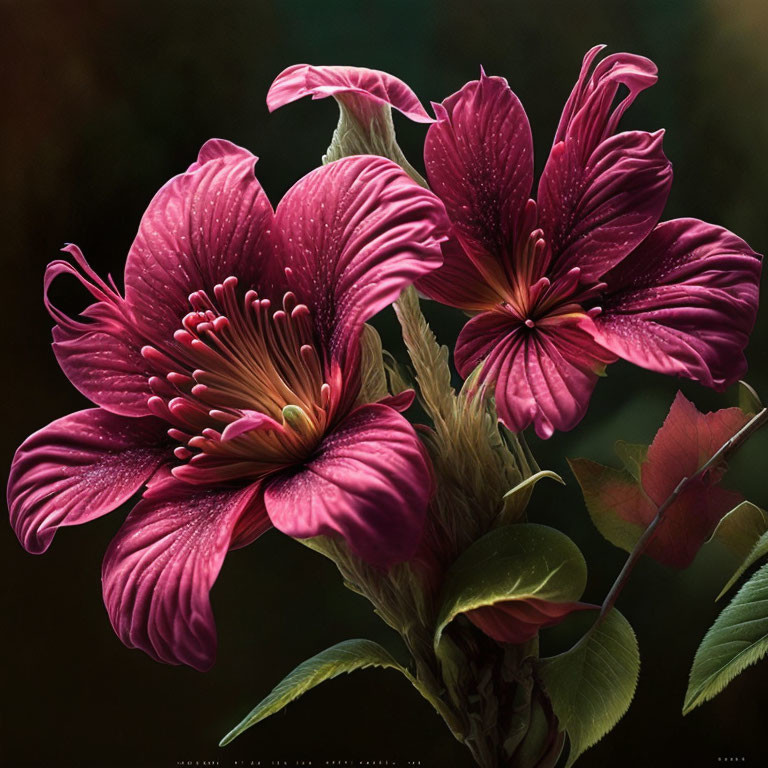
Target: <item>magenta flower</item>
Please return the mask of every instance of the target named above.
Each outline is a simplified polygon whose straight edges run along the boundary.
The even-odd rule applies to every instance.
[[[430,493],[430,471],[424,451],[410,424],[388,403],[360,403],[360,336],[364,321],[393,301],[404,287],[441,264],[440,243],[449,229],[442,204],[390,161],[369,156],[346,158],[309,173],[288,192],[274,212],[253,173],[254,155],[221,139],[205,143],[196,162],[158,191],[143,218],[126,263],[124,296],[94,273],[75,246],[65,248],[77,265],[55,260],[45,272],[46,304],[55,321],[53,349],[67,377],[98,407],[65,416],[28,438],[15,455],[8,486],[11,522],[23,546],[33,554],[46,551],[58,527],[83,523],[118,508],[146,483],[148,487],[107,550],[102,571],[104,598],[114,629],[126,645],[142,649],[156,659],[206,669],[213,663],[216,642],[209,593],[228,550],[248,544],[273,525],[292,537],[342,536],[361,557],[382,568],[409,557],[417,546]],[[48,285],[60,274],[74,274],[96,299],[79,320],[67,317],[47,300]]]
[[[565,106],[534,200],[530,199],[533,181],[533,144],[527,116],[505,79],[484,75],[434,107],[438,120],[428,129],[424,154],[429,183],[445,204],[456,236],[443,245],[444,265],[417,284],[425,295],[473,314],[456,341],[455,363],[464,378],[482,363],[477,384],[493,389],[499,418],[516,432],[532,424],[541,437],[574,427],[584,415],[595,383],[606,365],[620,357],[650,370],[690,378],[720,390],[740,378],[747,368],[743,353],[756,318],[761,260],[743,240],[724,229],[692,218],[659,222],[672,182],[672,169],[662,150],[662,132],[616,131],[619,120],[638,94],[657,80],[655,64],[642,57],[620,52],[593,65],[602,45],[586,54],[578,81]],[[409,89],[381,87],[384,72],[362,77],[359,70],[345,68],[354,109],[390,93],[392,105],[409,115],[414,95]],[[273,108],[309,93],[321,97],[332,77],[338,95],[339,68],[313,68],[300,88],[297,84],[297,68],[292,68],[293,88],[282,73],[272,87],[270,104]],[[613,106],[621,85],[629,92]]]

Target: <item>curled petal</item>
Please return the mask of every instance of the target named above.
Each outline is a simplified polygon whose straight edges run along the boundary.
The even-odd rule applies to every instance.
[[[271,521],[279,530],[295,538],[305,538],[323,535],[343,537],[359,556],[376,566],[387,567],[412,556],[418,545],[431,492],[431,475],[424,449],[411,426],[399,413],[384,405],[374,404],[358,407],[323,441],[315,456],[302,468],[277,477],[266,485],[264,494],[266,507]]]
[[[101,409],[89,409],[59,419],[29,437],[16,452],[10,472],[7,493],[11,524],[23,546],[31,553],[39,554],[47,549],[59,527],[82,524],[108,513],[129,499],[172,454],[164,438],[167,425],[155,418],[125,418]]]
[[[140,351],[145,342],[126,303],[113,286],[106,283],[91,269],[78,246],[70,245],[63,249],[75,259],[76,266],[64,260],[57,260],[47,266],[44,281],[44,303],[56,324],[53,329],[53,351],[64,373],[78,390],[94,403],[116,414],[127,416],[145,416],[151,414],[146,402],[152,394],[148,381],[150,373]],[[80,314],[84,320],[75,320],[54,306],[48,296],[51,284],[59,275],[75,276],[96,300]]]
[[[618,53],[605,57],[592,71],[592,63],[605,46],[594,46],[585,56],[578,80],[566,103],[555,135],[554,144],[565,141],[573,141],[580,146],[582,161],[586,160],[599,143],[615,133],[619,120],[641,91],[653,85],[657,80],[657,69],[654,63],[645,57],[627,53]],[[620,86],[626,87],[628,92],[624,99],[614,108],[613,104]]]
[[[185,664],[201,671],[209,669],[215,660],[216,634],[209,593],[229,548],[247,543],[270,527],[260,503],[258,485],[239,490],[198,488],[168,477],[152,486],[130,514],[107,550],[102,568],[104,600],[115,632],[128,647],[141,649],[158,661],[173,664]]]
[[[596,341],[618,355],[644,368],[693,379],[720,390],[741,378],[747,368],[743,353],[757,314],[761,260],[744,241],[725,229],[693,219],[677,219],[659,224],[642,244],[626,259],[604,277],[609,286],[601,314],[595,319]]]
[[[516,224],[530,195],[533,177],[533,146],[530,128],[524,109],[504,78],[483,76],[480,80],[472,81],[435,108],[439,121],[430,126],[425,143],[425,162],[431,186],[444,202],[457,237],[486,279],[499,290],[506,285],[503,264],[514,245]]]
[[[479,363],[484,362],[478,381],[479,386],[495,384],[494,392],[497,412],[500,420],[512,431],[520,432],[532,423],[541,438],[549,438],[555,430],[566,431],[574,427],[584,416],[593,389],[606,364],[615,360],[615,356],[600,347],[585,328],[590,326],[588,320],[539,326],[532,330],[513,324],[500,313],[484,312],[469,321],[458,338],[455,352],[457,368],[464,377]]]
[[[288,68],[278,75],[268,91],[267,104],[270,112],[310,94],[314,100],[329,97],[352,97],[352,110],[361,121],[370,106],[389,105],[416,122],[426,123],[434,122],[424,109],[415,93],[401,80],[385,72],[365,68],[341,66],[315,66],[300,64]]]
[[[290,189],[277,207],[275,225],[282,238],[282,248],[296,294],[312,310],[319,336],[334,356],[342,360],[349,345],[357,342],[365,321],[394,301],[405,287],[441,264],[440,243],[447,235],[448,224],[443,206],[434,194],[416,184],[394,163],[381,157],[357,156],[342,159],[311,172]]]
[[[197,161],[184,173],[173,178],[158,191],[144,215],[127,259],[125,274],[126,300],[145,335],[165,344],[189,310],[188,295],[197,290],[210,290],[229,276],[237,276],[242,289],[268,290],[275,279],[269,232],[273,217],[272,208],[253,172],[256,157],[246,150],[222,140],[210,140],[201,149]]]

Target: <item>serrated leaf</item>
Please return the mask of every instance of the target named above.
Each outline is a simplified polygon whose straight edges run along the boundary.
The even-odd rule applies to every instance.
[[[220,746],[225,746],[249,728],[280,710],[312,688],[341,674],[368,667],[394,668],[409,676],[404,668],[380,645],[372,641],[364,639],[352,639],[337,644],[306,660],[297,667],[275,687],[271,693],[264,699],[233,729],[220,741]]]
[[[538,663],[538,671],[561,727],[569,733],[570,749],[566,768],[570,767],[582,753],[609,732],[626,712],[633,698],[639,673],[640,659],[636,637],[629,622],[614,608],[597,627],[589,631],[578,644],[568,651],[557,656],[543,659]]]
[[[745,500],[724,516],[713,533],[710,541],[717,539],[731,552],[738,557],[742,558],[746,557],[762,534],[768,531],[768,514],[757,506]]]
[[[460,614],[507,601],[527,601],[557,603],[569,603],[579,599],[586,585],[587,570],[585,561],[577,546],[563,533],[553,528],[536,524],[519,524],[494,529],[472,545],[461,555],[448,572],[435,631],[434,644],[437,650],[445,627]]]
[[[735,572],[721,591],[717,599],[720,599],[741,577],[748,568],[756,562],[764,557],[768,556],[768,532],[764,532],[758,539],[739,567]]]
[[[687,714],[699,705],[715,696],[748,666],[757,662],[768,652],[768,563],[760,568],[740,590],[716,620],[705,636],[695,656],[690,675],[690,680],[682,713]]]
[[[760,399],[755,390],[745,381],[739,381],[738,400],[740,409],[748,414],[753,415],[757,414],[763,407]]]
[[[670,497],[684,478],[691,478],[731,438],[747,424],[748,418],[739,408],[729,408],[703,414],[679,392],[662,426],[658,431],[643,460],[642,447],[619,442],[616,448],[625,466],[621,470],[610,468],[580,458],[569,462],[581,486],[590,515],[600,531],[608,540],[630,552],[639,537],[655,518],[659,507]],[[687,567],[710,536],[721,518],[743,500],[741,496],[719,486],[726,467],[721,463],[685,486],[666,511],[645,553],[666,565],[677,568]]]

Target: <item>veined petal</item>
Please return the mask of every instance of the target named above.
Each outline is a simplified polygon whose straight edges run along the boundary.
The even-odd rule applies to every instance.
[[[167,424],[156,418],[125,418],[101,409],[88,409],[58,419],[26,439],[15,454],[9,477],[7,495],[11,524],[22,545],[31,553],[38,554],[47,550],[59,526],[82,524],[112,511],[130,498],[155,472],[161,464],[171,458],[171,451],[164,438]]]
[[[416,184],[394,163],[381,157],[357,156],[339,160],[311,172],[290,189],[277,207],[274,226],[281,236],[285,266],[291,269],[291,283],[298,298],[312,310],[320,338],[335,357],[343,359],[349,344],[356,343],[365,321],[394,301],[405,287],[441,264],[440,243],[447,236],[448,223],[443,206],[434,194]]]
[[[369,104],[391,106],[416,122],[427,123],[434,121],[424,109],[415,93],[401,80],[383,71],[349,66],[315,66],[300,64],[289,67],[279,74],[271,86],[267,96],[267,105],[270,112],[310,94],[313,99],[344,96],[359,97],[347,102],[362,123]]]
[[[185,172],[168,181],[154,197],[142,219],[137,236],[128,255],[125,272],[126,300],[145,334],[161,343],[169,339],[189,309],[188,294],[198,290],[210,290],[229,276],[236,275],[243,290],[269,288],[276,268],[271,257],[271,240],[269,232],[273,217],[272,208],[253,172],[256,157],[246,150],[222,140],[210,140],[202,147],[197,161]]]
[[[259,498],[259,487],[255,485],[242,489],[207,489],[189,485],[169,477],[153,485],[130,514],[107,550],[102,569],[104,600],[115,632],[128,647],[139,648],[156,660],[172,664],[185,664],[204,672],[211,667],[215,659],[216,634],[209,592],[218,575],[225,555],[232,546],[242,546],[270,527]],[[246,515],[248,523],[239,525],[239,535],[235,535],[238,524]]]
[[[566,431],[574,427],[583,417],[599,374],[615,356],[596,344],[585,327],[590,327],[587,317],[580,321],[546,325],[530,330],[519,325],[512,325],[495,313],[487,312],[472,318],[459,335],[456,347],[456,366],[464,376],[478,363],[483,362],[478,384],[494,385],[496,408],[499,419],[512,431],[520,432],[532,423],[539,437],[549,438],[555,430]]]
[[[725,229],[694,219],[678,219],[660,223],[632,254],[605,276],[609,291],[603,302],[603,313],[595,319],[596,341],[627,360],[650,370],[687,377],[721,390],[739,379],[747,369],[743,352],[756,319],[761,260],[744,241]]]
[[[578,80],[567,101],[556,132],[554,143],[572,140],[580,144],[583,162],[601,142],[615,133],[619,120],[640,92],[653,85],[657,80],[657,68],[651,60],[638,55],[627,53],[618,53],[607,56],[592,71],[592,63],[605,46],[600,45],[594,47],[585,55]],[[617,106],[613,106],[618,90],[622,86],[626,87],[629,93]]]
[[[266,485],[264,494],[267,511],[275,527],[294,538],[306,538],[319,535],[340,536],[365,560],[378,566],[387,567],[412,556],[418,545],[432,488],[431,474],[424,449],[410,424],[397,412],[385,405],[373,404],[358,407],[331,433],[327,435],[314,457],[302,469],[276,477]]]
[[[662,149],[663,130],[652,134],[633,130],[613,136],[600,143],[584,164],[580,160],[581,149],[578,143],[566,141],[557,144],[553,147],[541,178],[539,188],[539,221],[551,246],[553,255],[552,274],[556,276],[564,274],[574,267],[580,267],[582,282],[593,282],[628,255],[648,234],[657,223],[666,203],[672,181],[672,168]]]
[[[148,383],[149,371],[140,351],[146,341],[138,331],[130,310],[113,285],[108,285],[91,269],[77,245],[70,245],[62,250],[74,258],[76,266],[64,260],[57,260],[47,266],[44,281],[44,302],[51,316],[57,322],[52,331],[54,353],[64,373],[78,390],[93,402],[116,414],[127,416],[146,416],[151,414],[146,402],[152,393]],[[52,304],[48,295],[51,284],[58,276],[67,274],[75,276],[97,301],[80,313],[85,320],[73,320]]]
[[[480,80],[472,81],[436,107],[439,120],[429,128],[425,144],[425,162],[430,184],[444,202],[457,237],[486,279],[499,290],[506,285],[504,262],[514,245],[516,224],[530,195],[533,177],[533,147],[530,127],[523,107],[504,78],[482,75]]]
[[[488,282],[455,238],[451,238],[442,244],[443,265],[419,279],[415,285],[420,292],[429,298],[444,304],[466,310],[476,311],[488,309],[502,302],[502,297]]]
[[[583,282],[593,282],[630,252],[650,231],[658,221],[668,196],[672,178],[671,166],[662,150],[662,131],[653,134],[635,131],[615,135],[620,118],[641,91],[656,83],[656,66],[646,58],[626,53],[619,53],[606,57],[591,71],[595,58],[604,46],[596,46],[585,55],[579,79],[565,106],[539,186],[539,221],[552,248],[555,277],[579,266]],[[626,97],[614,107],[616,96],[621,86],[628,90]]]

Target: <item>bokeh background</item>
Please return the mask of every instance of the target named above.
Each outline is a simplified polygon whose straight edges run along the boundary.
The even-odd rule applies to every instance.
[[[505,75],[526,106],[534,131],[539,170],[584,52],[596,42],[650,56],[659,66],[660,82],[640,97],[623,124],[646,129],[667,128],[666,151],[675,166],[675,182],[665,216],[691,215],[726,225],[763,252],[768,248],[768,6],[761,0],[648,0],[588,2],[453,0],[368,2],[231,0],[67,1],[1,0],[0,57],[3,72],[1,181],[3,349],[3,468],[26,434],[86,403],[59,371],[49,347],[51,323],[41,302],[42,271],[65,241],[77,242],[97,271],[118,276],[141,214],[157,187],[189,164],[205,139],[217,135],[245,145],[261,156],[256,172],[274,203],[293,182],[319,162],[337,118],[333,102],[300,102],[269,116],[264,100],[271,79],[294,62],[362,65],[392,71],[411,85],[424,100],[440,100],[477,75],[481,63],[489,73]],[[160,665],[122,646],[113,634],[100,599],[100,557],[124,515],[125,509],[81,528],[62,530],[44,558],[25,555],[9,528],[0,526],[2,617],[2,725],[0,763],[10,766],[92,766],[281,765],[367,760],[376,765],[469,766],[470,761],[425,702],[394,671],[366,671],[325,684],[222,751],[217,740],[296,663],[343,638],[367,636],[387,644],[392,640],[362,599],[343,589],[332,564],[275,532],[229,557],[212,594],[220,638],[219,661],[209,675]],[[725,554],[712,546],[683,574],[643,561],[619,603],[639,635],[643,666],[635,703],[616,729],[579,761],[582,766],[715,766],[732,757],[749,766],[768,765],[764,734],[768,692],[768,661],[752,668],[715,700],[683,719],[680,712],[690,662],[700,639],[721,608],[712,602],[733,565]],[[584,456],[609,463],[615,439],[649,442],[673,399],[678,382],[618,363],[598,386],[588,416],[574,432],[532,444],[541,464],[561,472],[570,485],[537,488],[531,518],[563,528],[582,548],[590,565],[589,599],[600,601],[624,560],[592,527],[563,457]],[[733,462],[730,483],[767,508],[768,435],[762,433]],[[751,383],[768,398],[768,310],[762,309],[749,351]],[[419,168],[424,129],[396,117],[401,146]],[[452,345],[461,322],[453,312],[430,306],[427,311],[442,342]],[[733,404],[734,397],[683,384],[683,391],[704,409]],[[84,307],[84,293],[63,280],[53,294],[61,306],[74,311]],[[387,312],[377,321],[389,348],[401,355],[394,320]],[[543,636],[545,650],[560,651],[568,639],[556,631]]]

